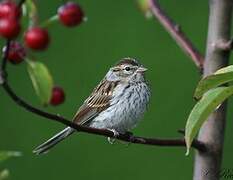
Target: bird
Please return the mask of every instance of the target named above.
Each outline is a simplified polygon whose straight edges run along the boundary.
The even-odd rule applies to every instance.
[[[122,59],[112,67],[109,70],[103,79],[94,89],[90,96],[85,100],[83,104],[78,110],[73,119],[73,122],[79,125],[95,128],[102,129],[106,129],[111,130],[116,137],[120,133],[125,133],[134,128],[138,123],[147,109],[149,102],[151,93],[149,85],[145,77],[145,72],[147,69],[136,59],[127,57]],[[66,127],[65,129],[61,131],[51,138],[45,142],[34,149],[33,152],[38,155],[47,153],[50,149],[60,142],[68,137],[76,131],[76,130],[70,127]]]

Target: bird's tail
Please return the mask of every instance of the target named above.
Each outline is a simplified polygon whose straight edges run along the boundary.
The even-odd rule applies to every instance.
[[[60,142],[73,133],[75,130],[70,127],[68,127],[66,128],[45,142],[37,147],[33,150],[33,153],[37,154],[37,155],[46,153],[50,150],[49,149],[53,147]]]

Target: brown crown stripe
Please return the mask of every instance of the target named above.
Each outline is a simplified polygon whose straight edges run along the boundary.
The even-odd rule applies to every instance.
[[[129,64],[133,65],[134,66],[139,66],[139,64],[135,59],[129,58],[125,58],[121,60],[120,61],[120,62],[115,65]]]

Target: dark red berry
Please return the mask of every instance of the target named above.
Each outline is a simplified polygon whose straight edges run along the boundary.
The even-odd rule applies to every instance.
[[[66,26],[70,27],[78,25],[83,21],[84,14],[81,8],[77,3],[71,2],[67,2],[67,3],[60,7],[59,6],[58,13],[60,22]]]
[[[25,43],[29,48],[37,50],[42,50],[46,49],[49,43],[50,39],[49,40],[49,35],[46,29],[45,29],[38,27],[32,27],[34,28],[30,28],[25,34],[24,39]]]
[[[4,0],[6,1],[2,1],[0,4],[0,18],[13,18],[17,19],[20,18],[21,14],[21,10],[20,9],[15,2],[14,2],[10,0]]]
[[[14,41],[13,40],[10,44],[7,58],[10,62],[14,64],[18,64],[22,62],[26,55],[26,53],[25,48],[18,42]],[[6,49],[6,47],[3,48],[3,53],[5,53]]]
[[[19,23],[16,19],[12,18],[2,18],[4,19],[0,19],[0,35],[5,38],[10,39],[12,39],[18,36],[19,32],[20,34],[21,27]]]
[[[54,105],[58,105],[64,102],[65,98],[65,94],[62,88],[57,86],[53,88],[52,92],[52,96],[50,102],[50,104]]]

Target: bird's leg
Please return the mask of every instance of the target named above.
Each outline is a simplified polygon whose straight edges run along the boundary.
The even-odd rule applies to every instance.
[[[125,145],[128,146],[132,143],[134,142],[135,138],[132,132],[127,131],[127,132],[124,133],[124,136],[127,137],[128,141],[120,141],[122,140],[119,141],[120,143]]]
[[[110,144],[114,144],[114,143],[116,139],[116,137],[120,136],[119,135],[119,131],[118,133],[115,129],[106,129],[108,130],[112,132],[113,132],[114,136],[113,134],[113,137],[108,137],[108,141]]]

